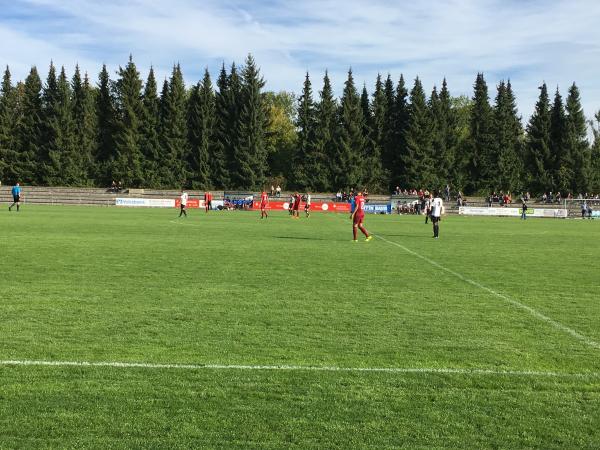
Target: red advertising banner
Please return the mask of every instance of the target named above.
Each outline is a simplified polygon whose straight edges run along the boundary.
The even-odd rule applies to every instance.
[[[205,205],[204,200],[194,199],[188,199],[187,204],[187,208],[204,208]],[[175,206],[176,208],[180,208],[180,203],[181,205],[180,199],[176,199],[175,202]]]
[[[335,212],[350,213],[351,209],[351,205],[348,203],[324,202],[311,202],[311,212]],[[280,210],[287,211],[289,207],[289,203],[284,201],[270,201],[267,206],[267,210]],[[260,201],[253,201],[253,209],[260,209]],[[305,203],[301,202],[299,210],[303,211]]]

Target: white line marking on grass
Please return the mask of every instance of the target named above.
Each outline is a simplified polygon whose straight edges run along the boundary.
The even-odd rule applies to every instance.
[[[590,347],[600,350],[600,343],[597,342],[587,337],[567,326],[562,324],[531,307],[503,294],[496,291],[444,266],[435,261],[428,258],[396,242],[387,239],[379,235],[373,235],[385,242],[400,248],[406,252],[458,278],[463,281],[487,292],[498,298],[499,298],[512,305],[526,311],[536,318],[545,322],[556,329],[568,334]]]
[[[229,370],[252,371],[293,371],[379,373],[414,374],[437,374],[480,375],[539,377],[586,378],[600,378],[600,372],[587,372],[575,373],[552,371],[511,370],[472,368],[413,368],[391,367],[347,367],[325,366],[280,365],[202,364],[143,363],[135,362],[112,362],[66,361],[28,360],[5,360],[0,362],[0,366],[40,366],[63,367],[85,367],[134,368],[159,370],[164,369],[171,369],[197,371],[204,370]]]

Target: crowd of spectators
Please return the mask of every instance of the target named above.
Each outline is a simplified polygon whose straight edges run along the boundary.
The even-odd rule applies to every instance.
[[[355,189],[351,188],[348,192],[341,190],[341,189],[337,191],[334,201],[337,202],[351,203],[356,195]],[[362,192],[364,198],[368,201],[368,195],[369,197],[368,189],[364,188]]]
[[[108,192],[115,193],[119,193],[123,191],[123,185],[121,181],[117,182],[114,180],[113,180],[110,187],[109,186]]]

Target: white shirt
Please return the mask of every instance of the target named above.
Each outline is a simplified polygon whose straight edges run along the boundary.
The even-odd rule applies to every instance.
[[[306,198],[306,204],[309,205],[311,204],[311,195],[307,195]]]
[[[183,194],[182,192],[180,199],[181,203],[183,206],[187,206],[188,199],[188,195],[185,191]]]
[[[432,210],[431,214],[435,217],[440,217],[443,211],[443,202],[441,198],[437,197],[433,199],[431,206]]]

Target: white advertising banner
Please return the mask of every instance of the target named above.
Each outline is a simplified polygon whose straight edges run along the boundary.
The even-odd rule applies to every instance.
[[[484,216],[493,216],[500,217],[498,216],[520,217],[521,213],[521,209],[508,207],[507,208],[489,207],[459,207],[459,214],[463,215]],[[526,213],[528,217],[539,217],[562,218],[567,218],[567,210],[563,209],[531,208],[529,208]]]
[[[135,198],[116,198],[115,204],[118,206],[133,207],[151,207],[174,208],[175,206],[175,199],[157,199]]]

